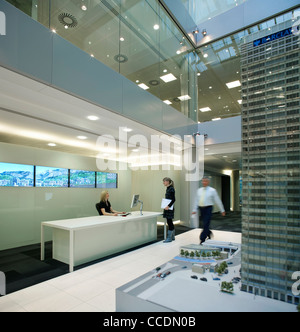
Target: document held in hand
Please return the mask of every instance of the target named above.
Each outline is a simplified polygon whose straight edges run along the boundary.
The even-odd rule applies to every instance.
[[[163,209],[172,201],[169,199],[164,199],[163,197],[161,204],[161,208]],[[173,210],[173,205],[168,209]]]

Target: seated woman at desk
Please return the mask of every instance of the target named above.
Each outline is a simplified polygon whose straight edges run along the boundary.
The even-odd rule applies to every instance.
[[[100,215],[109,216],[118,216],[118,214],[125,214],[125,212],[120,212],[113,210],[109,201],[109,195],[108,191],[102,191],[101,195],[100,196],[100,202],[96,204],[96,207]]]

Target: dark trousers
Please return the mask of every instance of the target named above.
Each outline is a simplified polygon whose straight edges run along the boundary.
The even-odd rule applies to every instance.
[[[212,206],[209,206],[205,207],[199,207],[199,221],[201,221],[202,219],[203,230],[201,234],[200,235],[200,241],[203,242],[205,241],[208,236],[210,236],[211,232],[210,229],[210,225],[212,214]]]
[[[171,231],[173,231],[175,228],[173,222],[174,221],[170,218],[167,218],[168,229]]]

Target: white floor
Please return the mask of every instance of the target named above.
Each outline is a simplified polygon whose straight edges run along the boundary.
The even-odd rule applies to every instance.
[[[176,241],[166,244],[159,242],[137,250],[113,258],[47,281],[7,295],[0,298],[0,312],[85,312],[114,312],[116,307],[115,304],[115,289],[149,271],[157,267],[178,255],[180,246],[194,243],[198,244],[200,231],[199,229],[195,229],[188,232],[176,236]],[[214,231],[214,240],[229,241],[241,243],[241,233],[236,233]]]

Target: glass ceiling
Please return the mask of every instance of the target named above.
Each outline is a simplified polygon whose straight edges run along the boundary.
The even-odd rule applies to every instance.
[[[190,15],[196,26],[223,13],[237,6],[242,4],[249,0],[179,0],[184,6]]]
[[[240,46],[244,36],[260,30],[268,29],[277,24],[292,19],[292,11],[196,49],[191,44],[163,7],[158,0],[21,0],[17,2],[13,0],[8,1],[62,37],[88,53],[93,59],[98,60],[110,67],[175,109],[197,122],[202,122],[215,120],[241,115],[240,62]],[[235,6],[241,4],[247,0],[180,0],[194,16],[197,22],[219,14]],[[202,10],[198,10],[200,5]]]

